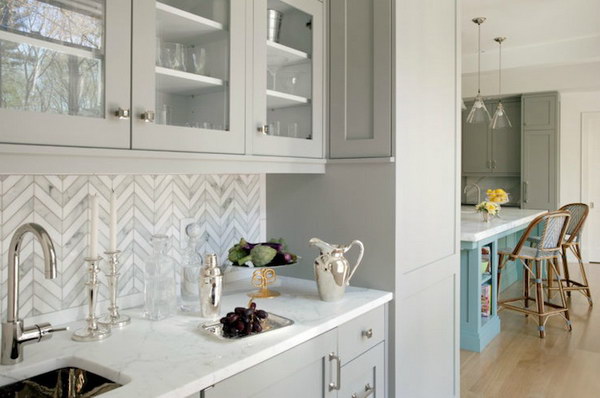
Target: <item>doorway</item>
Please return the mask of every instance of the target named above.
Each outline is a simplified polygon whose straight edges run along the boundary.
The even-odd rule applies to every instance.
[[[584,237],[585,243],[582,245],[584,250],[583,256],[585,261],[600,263],[600,155],[600,116],[600,112],[584,112],[582,115],[581,145],[582,143],[582,179],[581,183],[582,191],[582,202],[590,204],[590,213]]]

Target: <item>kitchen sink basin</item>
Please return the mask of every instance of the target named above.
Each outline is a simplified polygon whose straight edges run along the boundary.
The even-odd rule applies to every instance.
[[[89,371],[76,367],[69,366],[53,370],[10,384],[0,387],[0,398],[10,397],[13,398],[80,398],[95,397],[112,390],[121,387],[122,385]]]

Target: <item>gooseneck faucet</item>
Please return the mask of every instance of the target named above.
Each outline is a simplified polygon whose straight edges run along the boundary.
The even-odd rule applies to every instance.
[[[476,188],[478,197],[476,205],[477,203],[478,205],[481,201],[481,189],[479,185],[475,183],[470,183],[465,186],[463,193],[466,194],[469,190],[469,188]]]
[[[67,330],[67,328],[54,328],[48,323],[42,323],[31,326],[25,327],[23,321],[18,317],[19,301],[18,297],[19,291],[19,275],[20,253],[24,236],[28,233],[32,233],[40,243],[43,251],[45,275],[46,279],[54,279],[57,274],[57,266],[55,250],[51,238],[45,229],[36,223],[28,223],[19,227],[15,232],[10,242],[8,265],[8,298],[7,319],[2,324],[2,338],[0,350],[0,364],[5,365],[11,365],[23,361],[23,345],[34,343],[51,338],[53,332]]]

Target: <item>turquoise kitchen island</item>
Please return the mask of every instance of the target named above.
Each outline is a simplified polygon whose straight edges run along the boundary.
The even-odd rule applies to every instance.
[[[461,311],[460,348],[466,350],[480,352],[500,331],[500,319],[497,313],[497,299],[498,295],[497,276],[498,258],[497,253],[499,248],[514,247],[531,221],[536,217],[547,212],[540,210],[524,210],[517,208],[503,207],[499,218],[495,218],[488,222],[483,222],[481,214],[476,213],[473,206],[462,206],[461,211],[461,289],[460,293]],[[522,271],[513,262],[509,262],[503,272],[502,288],[507,287],[522,277]]]

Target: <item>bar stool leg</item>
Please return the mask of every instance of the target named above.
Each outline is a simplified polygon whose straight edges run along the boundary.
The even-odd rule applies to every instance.
[[[552,269],[552,268],[548,263],[546,268],[547,270],[547,296],[549,300],[552,296],[552,291],[554,279],[554,273]],[[547,262],[549,261],[547,260],[542,260]]]
[[[530,281],[530,276],[529,272],[525,267],[524,269],[523,282],[523,286],[524,306],[525,308],[529,308],[529,303]],[[525,265],[526,263],[527,268],[531,269],[531,264],[530,260],[525,260]],[[525,314],[526,318],[529,314]]]
[[[569,313],[567,300],[562,282],[559,276],[558,283],[558,287],[561,299],[562,306],[566,309],[564,315],[566,319],[568,330],[572,332],[572,324],[570,320],[570,315]],[[551,259],[551,265],[554,269],[555,267],[555,271],[558,275],[558,258],[556,257]]]
[[[561,252],[562,256],[562,261],[565,279],[566,281],[566,286],[569,287],[570,285],[570,278],[568,264],[567,247],[563,245],[562,248]],[[571,297],[571,291],[567,289],[567,293],[566,291],[568,297]]]
[[[571,248],[577,259],[579,264],[582,280],[582,282],[585,287],[584,292],[588,300],[590,306],[593,306],[593,302],[592,300],[591,293],[587,276],[584,265],[582,259],[580,247],[579,242],[575,242]]]
[[[498,268],[497,273],[497,294],[499,295],[501,291],[501,280],[502,270],[504,266],[504,262],[505,256],[503,253],[499,254]]]
[[[544,306],[543,283],[542,278],[542,262],[536,259],[535,263],[536,271],[536,277],[535,281],[536,285],[536,300],[538,312],[538,327],[540,338],[545,338],[545,326],[544,324],[545,316],[543,315],[545,311]]]

